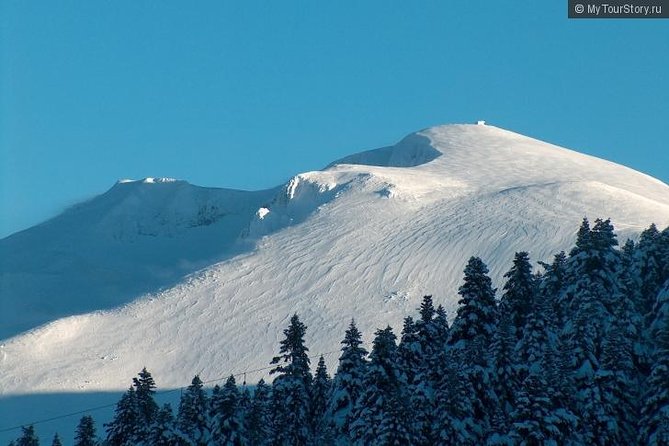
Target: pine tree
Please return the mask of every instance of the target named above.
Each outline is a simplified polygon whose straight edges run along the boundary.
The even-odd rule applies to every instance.
[[[177,418],[177,423],[180,433],[180,437],[185,441],[194,446],[204,446],[208,445],[210,438],[208,411],[209,404],[207,396],[203,388],[203,383],[197,374],[189,386],[184,392],[181,397]]]
[[[653,310],[654,318],[649,330],[650,338],[654,340],[652,371],[645,384],[646,391],[642,400],[639,440],[642,445],[657,446],[669,444],[664,442],[669,435],[669,431],[667,431],[669,415],[669,376],[669,281],[658,296],[656,305]]]
[[[511,327],[518,340],[522,334],[521,328],[525,326],[531,308],[536,294],[535,280],[532,274],[532,269],[527,252],[517,252],[514,258],[513,267],[503,276],[508,279],[504,286],[504,291],[500,303],[500,311],[508,314],[511,319]]]
[[[211,407],[212,433],[213,444],[217,445],[234,446],[240,446],[247,443],[243,430],[243,418],[239,407],[240,395],[234,376],[231,375],[227,380],[223,388],[218,388],[212,395],[210,402]]]
[[[434,355],[436,345],[437,327],[433,318],[435,313],[432,303],[431,296],[425,296],[420,309],[421,319],[414,323],[410,316],[405,317],[400,343],[398,349],[398,364],[401,371],[407,378],[407,390],[410,397],[410,405],[415,421],[412,429],[416,436],[413,443],[419,445],[433,443],[432,420],[434,411],[433,402],[434,384],[430,380],[430,355]]]
[[[152,375],[144,367],[137,377],[133,378],[133,386],[135,389],[135,394],[138,414],[136,438],[138,442],[143,442],[147,440],[148,436],[148,430],[154,422],[158,412],[159,408],[154,399],[156,385]]]
[[[513,421],[510,433],[510,437],[515,439],[520,446],[548,445],[555,445],[560,444],[561,434],[558,424],[558,420],[552,412],[550,401],[545,391],[547,382],[541,376],[541,371],[533,370],[524,381],[522,389],[518,394],[516,408],[511,416]]]
[[[265,383],[262,378],[257,384],[251,400],[251,404],[248,410],[244,425],[245,429],[245,435],[250,446],[263,446],[268,445],[271,432],[270,394],[270,389]]]
[[[401,335],[401,340],[398,349],[398,364],[402,371],[407,377],[408,385],[414,384],[414,378],[422,372],[425,365],[423,360],[425,360],[417,324],[415,324],[411,316],[407,316],[404,320],[404,323]],[[427,345],[427,340],[424,341]]]
[[[636,429],[638,421],[638,385],[634,363],[632,341],[626,336],[623,322],[616,321],[609,330],[603,343],[602,360],[602,367],[597,373],[595,378],[602,393],[601,417],[608,420],[605,426],[606,436],[612,444],[634,444],[636,437]]]
[[[460,366],[459,362],[453,350],[444,350],[439,366],[439,380],[436,386],[435,398],[437,410],[435,414],[435,429],[438,440],[437,444],[446,446],[475,445],[480,444],[480,438],[483,434],[474,418],[474,409],[472,403],[474,396],[474,391],[469,381]]]
[[[361,334],[352,320],[341,343],[342,347],[338,368],[333,380],[331,396],[328,405],[327,416],[332,427],[335,440],[338,445],[348,444],[350,425],[354,419],[352,413],[354,404],[362,392],[363,388],[363,380],[367,366],[366,360],[367,352],[362,345]]]
[[[351,443],[356,445],[411,444],[405,439],[410,439],[411,417],[406,402],[404,392],[406,388],[406,378],[397,365],[397,352],[396,337],[390,328],[376,331],[368,368],[363,381],[363,390],[355,404],[353,412],[354,420],[350,428]],[[392,439],[395,443],[383,443]]]
[[[106,443],[111,446],[133,446],[139,443],[137,440],[137,432],[138,430],[137,421],[139,417],[135,387],[130,387],[117,403],[114,417],[110,423],[105,424],[107,436]]]
[[[483,434],[488,428],[492,413],[498,405],[494,391],[490,387],[490,348],[496,327],[497,319],[497,308],[495,300],[495,291],[491,285],[491,279],[487,276],[488,270],[484,263],[478,258],[472,256],[465,270],[464,284],[459,288],[460,299],[456,317],[451,327],[449,343],[452,349],[457,350],[456,356],[460,364],[461,370],[473,389],[472,408],[477,430]]]
[[[32,425],[22,427],[22,434],[20,438],[16,441],[16,446],[39,446],[39,440]]]
[[[520,340],[517,345],[517,353],[519,362],[522,364],[521,368],[526,374],[533,369],[541,369],[543,362],[545,349],[551,343],[549,330],[545,321],[541,306],[539,302],[529,302],[530,307],[526,319],[526,325],[522,327]]]
[[[98,443],[95,426],[93,418],[90,416],[85,416],[81,418],[79,423],[76,429],[74,446],[97,446]]]
[[[567,258],[564,252],[560,252],[554,256],[553,262],[549,264],[543,262],[539,262],[545,269],[539,284],[539,294],[544,302],[548,304],[549,313],[551,317],[546,320],[551,325],[562,326],[565,321],[567,306],[561,299],[564,295],[563,290],[566,284],[566,270]]]
[[[61,439],[58,433],[55,433],[54,437],[53,438],[51,446],[63,446],[62,443]]]
[[[437,356],[446,346],[450,330],[447,316],[446,311],[443,306],[439,305],[436,310],[436,315],[434,321],[436,327],[436,331],[435,348],[436,352],[435,356]]]
[[[491,385],[494,387],[500,407],[501,415],[505,420],[510,415],[515,403],[515,396],[519,389],[517,366],[515,356],[515,335],[511,328],[511,317],[502,311],[499,323],[492,344],[491,348],[493,356],[492,361],[492,380]],[[497,428],[504,428],[500,433],[506,433],[508,426],[499,420]]]
[[[486,348],[490,345],[496,324],[496,312],[495,291],[492,287],[491,279],[487,276],[488,270],[485,264],[478,257],[471,257],[464,271],[464,284],[458,289],[461,298],[458,302],[459,306],[456,317],[451,327],[449,343],[451,345],[471,343],[476,337],[480,339],[482,348]]]
[[[274,380],[272,393],[273,405],[273,443],[280,445],[304,445],[309,441],[310,435],[309,415],[311,411],[309,396],[311,389],[312,376],[309,367],[310,362],[307,355],[308,349],[304,344],[304,338],[306,327],[295,314],[291,318],[289,327],[284,330],[285,339],[280,342],[280,355],[272,359],[271,363],[277,366],[269,373],[278,375]]]
[[[151,426],[148,433],[148,438],[146,442],[146,446],[178,446],[179,444],[173,412],[169,403],[166,403],[163,407],[159,409],[154,422]]]
[[[662,237],[655,224],[651,224],[650,227],[643,231],[640,236],[639,241],[634,253],[634,269],[636,274],[639,278],[640,287],[638,296],[640,300],[639,305],[642,314],[646,314],[651,311],[657,295],[663,282],[663,265],[667,261],[663,259],[663,249],[661,241]]]
[[[326,418],[326,414],[328,403],[328,399],[332,390],[332,380],[328,374],[324,358],[321,354],[316,370],[311,391],[311,406],[312,410],[311,417],[311,423],[313,431],[312,439],[315,444],[324,444],[330,441],[331,436]]]

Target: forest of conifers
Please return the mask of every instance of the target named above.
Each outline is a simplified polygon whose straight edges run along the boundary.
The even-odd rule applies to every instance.
[[[653,225],[643,232],[636,243],[629,240],[620,248],[610,220],[596,220],[592,226],[584,219],[571,252],[556,254],[551,262],[534,270],[527,252],[517,252],[500,291],[493,289],[485,263],[473,256],[465,266],[457,313],[451,318],[426,295],[414,316],[407,316],[398,335],[389,327],[376,330],[369,353],[353,320],[343,337],[338,365],[331,379],[321,356],[313,373],[305,336],[307,328],[295,314],[284,332],[278,356],[272,359],[272,384],[261,381],[252,387],[238,386],[232,375],[222,386],[207,390],[197,375],[183,394],[175,411],[168,405],[159,407],[154,398],[156,386],[150,372],[142,370],[118,402],[113,420],[97,429],[90,415],[82,418],[76,431],[76,446],[105,445],[433,445],[669,445],[669,228],[661,232]],[[14,445],[33,446],[39,444],[32,426],[26,426]],[[62,444],[57,435],[51,444]]]

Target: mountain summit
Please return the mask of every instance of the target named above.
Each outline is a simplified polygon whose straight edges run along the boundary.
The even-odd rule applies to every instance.
[[[510,267],[514,252],[528,249],[534,262],[570,247],[583,216],[611,218],[621,239],[634,236],[651,223],[669,225],[669,185],[622,166],[487,125],[446,125],[419,131],[393,146],[350,155],[321,170],[299,174],[280,187],[253,192],[197,187],[182,181],[120,182],[104,194],[72,208],[56,218],[0,241],[0,296],[3,310],[0,315],[4,336],[16,335],[3,344],[0,387],[5,394],[124,389],[129,378],[146,365],[162,387],[181,386],[198,372],[205,378],[264,367],[279,343],[277,338],[290,316],[297,311],[308,327],[307,341],[313,353],[335,351],[352,316],[368,338],[376,327],[392,322],[398,330],[403,317],[415,310],[424,294],[430,294],[453,315],[462,269],[470,256],[478,255],[490,266],[492,278],[499,286],[501,275]],[[263,376],[258,373],[247,378],[251,383]]]

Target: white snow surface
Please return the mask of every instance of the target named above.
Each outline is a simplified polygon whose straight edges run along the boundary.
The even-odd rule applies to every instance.
[[[479,255],[488,265],[498,288],[515,252],[528,249],[533,260],[550,261],[554,253],[571,248],[581,218],[611,218],[622,242],[654,222],[661,227],[669,225],[669,186],[637,171],[488,125],[443,125],[412,134],[396,145],[349,156],[321,170],[297,175],[282,187],[255,192],[195,187],[183,181],[141,181],[117,183],[111,190],[43,224],[0,241],[0,318],[6,339],[0,347],[0,394],[14,402],[22,395],[124,390],[144,365],[152,372],[160,388],[185,386],[196,372],[205,380],[268,366],[290,317],[296,311],[308,327],[306,340],[312,354],[335,351],[352,317],[369,341],[375,329],[391,324],[399,334],[403,317],[414,315],[423,295],[430,294],[454,316],[463,269],[469,256]],[[264,371],[247,375],[249,383],[267,376]],[[329,365],[335,365],[338,354],[328,355]]]

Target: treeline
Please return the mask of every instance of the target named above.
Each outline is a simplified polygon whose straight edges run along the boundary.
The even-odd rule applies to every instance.
[[[274,382],[260,382],[252,389],[237,386],[233,375],[222,385],[206,391],[198,375],[183,393],[176,415],[168,404],[159,408],[154,399],[155,384],[149,372],[142,370],[117,405],[114,419],[104,426],[104,441],[98,441],[92,418],[83,417],[77,429],[76,446],[111,445],[449,445],[669,445],[669,228],[660,233],[654,225],[642,232],[638,244],[628,240],[619,250],[613,226],[608,220],[596,220],[592,226],[584,218],[572,251],[555,255],[553,261],[534,273],[527,252],[517,252],[500,293],[493,289],[486,265],[474,256],[466,265],[457,313],[450,327],[443,307],[434,305],[431,296],[424,296],[416,318],[406,317],[399,339],[390,327],[377,330],[369,354],[353,320],[343,338],[338,367],[331,380],[321,357],[313,375],[304,339],[306,327],[295,314],[284,332],[278,356],[272,359]],[[16,446],[37,445],[32,427],[26,427]]]

